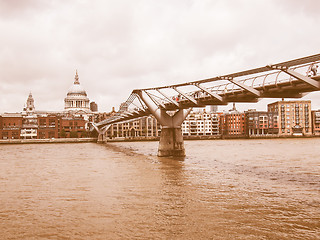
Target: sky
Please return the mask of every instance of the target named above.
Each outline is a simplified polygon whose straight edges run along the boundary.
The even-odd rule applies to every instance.
[[[168,85],[203,79],[258,67],[320,53],[320,1],[314,0],[138,0],[0,0],[0,112],[21,112],[30,91],[34,97],[36,110],[59,111],[64,110],[64,99],[73,82],[77,68],[80,84],[84,87],[90,100],[97,102],[100,112],[109,112],[113,107],[118,108],[128,97],[133,89]],[[240,109],[254,108],[266,111],[266,104],[276,100],[264,99],[257,104],[237,104]],[[312,109],[320,109],[320,93],[309,93],[304,99],[312,100]]]

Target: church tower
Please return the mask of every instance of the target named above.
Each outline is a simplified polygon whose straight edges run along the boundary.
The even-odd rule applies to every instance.
[[[26,112],[34,112],[35,110],[34,104],[34,100],[31,91],[30,93],[27,100],[26,107]]]

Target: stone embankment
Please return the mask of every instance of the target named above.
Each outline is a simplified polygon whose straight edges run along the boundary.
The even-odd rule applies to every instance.
[[[0,140],[0,144],[30,144],[49,143],[80,143],[97,142],[97,139],[95,138],[55,138],[51,139],[14,139]]]
[[[87,143],[91,142],[95,143],[97,142],[97,138],[54,138],[52,139],[14,139],[0,140],[0,144],[31,144],[52,143]],[[159,141],[159,137],[142,137],[124,138],[120,137],[118,138],[111,138],[113,139],[108,138],[105,142],[124,142],[145,141]],[[202,140],[225,139],[243,139],[247,138],[247,140],[249,138],[245,136],[235,137],[231,137],[211,136],[184,136],[183,139],[186,140]],[[261,139],[284,138],[301,138],[320,137],[318,136],[280,136],[282,137],[276,136],[257,136],[255,137],[250,137],[249,139]]]
[[[296,138],[307,138],[320,137],[320,136],[309,135],[297,136],[280,136],[276,135],[258,136],[251,136],[249,137],[244,135],[236,136],[223,136],[219,135],[213,136],[208,136],[204,135],[202,136],[183,136],[184,141],[185,140],[213,140],[226,139],[224,140],[233,139],[267,139]],[[126,142],[145,141],[159,141],[159,137],[129,137],[127,138],[123,137],[119,137],[117,138],[108,138],[104,141],[107,142]]]

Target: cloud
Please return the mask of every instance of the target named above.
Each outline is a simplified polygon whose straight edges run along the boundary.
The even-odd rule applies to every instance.
[[[126,0],[88,1],[84,0],[72,1],[47,1],[33,0],[17,1],[0,1],[0,29],[1,33],[0,64],[0,112],[21,110],[29,92],[33,92],[37,109],[62,110],[64,105],[63,100],[73,81],[76,68],[79,72],[80,82],[87,91],[89,98],[97,102],[101,111],[110,111],[112,106],[116,107],[128,97],[132,89],[172,84],[206,78],[261,66],[317,53],[319,48],[317,27],[319,20],[317,10],[320,6],[317,2],[308,0],[304,2],[283,0],[277,1],[232,0],[224,1],[168,1],[142,0],[132,1]]]

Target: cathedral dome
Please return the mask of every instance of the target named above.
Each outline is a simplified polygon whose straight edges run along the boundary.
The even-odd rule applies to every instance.
[[[86,92],[83,87],[79,84],[73,84],[69,89],[67,94],[68,96],[71,95],[80,95],[87,96]]]
[[[74,83],[69,89],[67,95],[67,96],[64,101],[65,101],[65,110],[70,111],[81,111],[90,112],[89,103],[89,99],[87,96],[86,92],[82,86],[80,84],[78,74],[76,70],[76,73]]]

